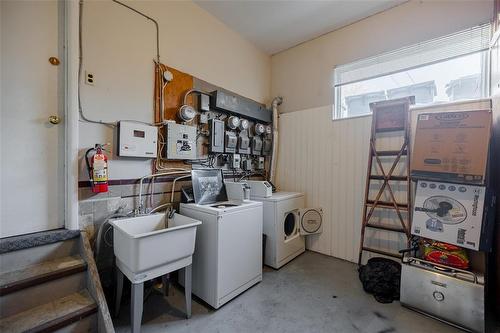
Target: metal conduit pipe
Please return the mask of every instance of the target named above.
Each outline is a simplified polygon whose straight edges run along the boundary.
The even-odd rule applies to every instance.
[[[136,13],[153,22],[155,26],[156,32],[156,60],[159,65],[160,63],[160,44],[159,29],[159,25],[157,21],[151,17],[128,5],[124,3],[117,0],[111,0],[114,2]]]
[[[272,146],[272,152],[270,164],[269,180],[272,184],[275,179],[276,168],[278,148],[278,119],[279,117],[278,106],[282,104],[283,98],[280,96],[274,98],[271,105],[272,105],[273,135]]]
[[[154,174],[148,175],[140,178],[139,187],[139,195],[138,199],[139,203],[138,205],[139,213],[140,214],[144,213],[144,205],[142,199],[143,182],[145,179],[158,177],[163,176],[177,175],[189,173],[192,171],[190,170],[185,170],[174,168],[171,169],[175,170],[179,170],[177,171],[173,171]]]
[[[210,95],[210,94],[204,91],[198,89],[194,89],[194,88],[189,90],[184,94],[183,103],[185,106],[187,103],[187,99],[189,95],[193,93],[197,93],[201,94]]]
[[[174,199],[175,189],[175,185],[178,180],[185,179],[191,177],[191,175],[184,175],[186,176],[181,176],[174,179],[172,185],[171,196],[170,203],[173,203]]]

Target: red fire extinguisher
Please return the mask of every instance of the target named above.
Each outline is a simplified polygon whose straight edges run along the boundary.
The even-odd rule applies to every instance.
[[[85,157],[86,162],[90,180],[92,187],[92,191],[95,193],[108,192],[108,160],[107,156],[103,153],[104,149],[102,144],[96,144],[94,148],[91,148],[86,152]],[[89,156],[93,151],[94,153],[91,157]]]

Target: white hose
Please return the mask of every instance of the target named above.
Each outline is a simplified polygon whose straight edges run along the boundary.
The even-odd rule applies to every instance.
[[[272,104],[272,109],[273,129],[272,152],[270,165],[269,180],[272,184],[275,178],[276,168],[278,149],[278,106],[283,102],[283,98],[279,96],[273,99]]]

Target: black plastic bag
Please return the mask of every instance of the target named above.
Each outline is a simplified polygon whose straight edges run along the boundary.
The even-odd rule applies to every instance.
[[[380,257],[376,257],[368,260],[367,264],[358,269],[360,279],[364,290],[368,293],[373,294],[376,300],[381,303],[390,303],[394,300],[399,300],[400,294],[401,264],[393,260]]]

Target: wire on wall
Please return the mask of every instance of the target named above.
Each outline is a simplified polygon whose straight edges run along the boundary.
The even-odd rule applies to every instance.
[[[78,99],[78,104],[79,112],[81,120],[86,121],[84,122],[99,124],[111,127],[115,127],[117,126],[116,122],[105,122],[101,120],[92,120],[86,117],[83,110],[81,102],[81,84],[82,66],[83,62],[82,33],[82,29],[83,7],[83,0],[80,0],[79,3],[79,58],[78,81],[78,87],[77,91]]]
[[[81,120],[85,122],[98,124],[107,126],[113,128],[117,126],[117,122],[107,122],[100,120],[94,120],[87,117],[84,112],[81,102],[81,81],[83,62],[83,40],[82,36],[83,18],[83,0],[79,0],[79,58],[78,81],[78,87],[77,91],[78,97],[78,104],[79,112]],[[160,64],[159,39],[159,26],[157,21],[152,18],[133,8],[121,2],[116,0],[111,0],[114,2],[129,9],[153,22],[155,24],[156,34],[156,59],[155,63],[157,67],[163,66],[161,75],[163,76],[163,72],[167,70],[166,66]],[[154,124],[137,120],[121,120],[123,121],[140,123],[150,125],[156,125]],[[163,104],[163,98],[161,95],[160,100],[160,104]],[[164,88],[168,82],[163,83],[163,88]]]

